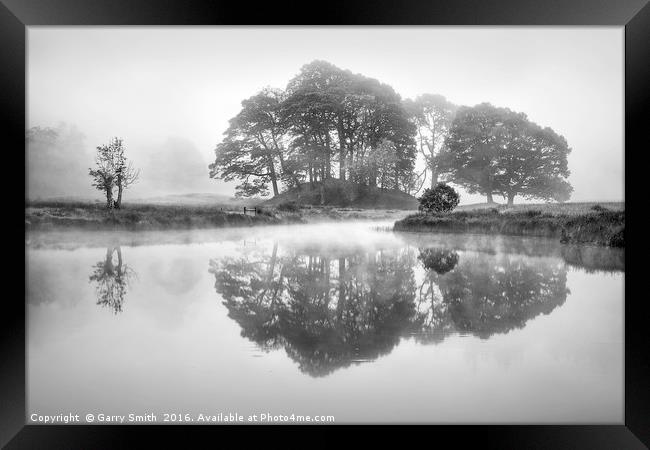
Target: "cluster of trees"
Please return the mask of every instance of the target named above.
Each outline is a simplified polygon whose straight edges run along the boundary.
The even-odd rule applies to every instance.
[[[116,137],[111,139],[108,145],[104,145],[97,147],[97,152],[95,162],[95,168],[89,169],[89,173],[92,178],[92,185],[97,189],[105,193],[106,199],[106,206],[110,209],[115,208],[119,209],[121,206],[123,191],[136,182],[140,174],[140,170],[133,167],[132,162],[128,161],[125,154],[125,150],[122,139]],[[114,200],[114,189],[117,189],[117,199]]]
[[[529,120],[524,113],[518,113],[506,108],[498,108],[488,103],[483,103],[472,107],[462,107],[458,109],[445,140],[445,146],[438,156],[438,163],[447,174],[450,181],[464,187],[468,192],[486,195],[488,203],[493,202],[493,195],[503,196],[511,206],[516,195],[547,200],[567,201],[573,189],[566,180],[569,175],[567,156],[570,151],[566,139],[549,128],[543,128]]]
[[[562,201],[568,199],[572,189],[565,179],[569,174],[566,158],[570,150],[565,139],[549,128],[543,128],[529,121],[526,115],[485,103],[472,107],[458,107],[440,95],[426,94],[405,101],[389,86],[374,79],[339,68],[325,61],[315,61],[305,65],[283,90],[267,88],[242,102],[242,109],[230,122],[223,139],[217,146],[215,162],[209,165],[211,178],[240,181],[235,191],[240,196],[279,194],[282,188],[302,190],[308,181],[310,188],[322,187],[325,181],[332,178],[414,194],[420,191],[428,179],[432,189],[441,180],[460,185],[470,192],[485,194],[489,203],[493,201],[493,195],[503,195],[511,204],[515,195]],[[417,155],[424,161],[424,172],[415,173]]]
[[[565,301],[568,291],[566,287],[566,267],[562,264],[523,257],[513,258],[481,252],[461,258],[458,253],[445,248],[427,248],[407,247],[378,250],[335,245],[327,248],[301,247],[281,249],[276,242],[272,247],[249,247],[238,257],[223,257],[211,260],[209,270],[215,277],[215,288],[222,297],[230,317],[242,327],[242,335],[265,349],[283,348],[299,366],[300,370],[313,376],[324,376],[339,368],[348,366],[359,360],[375,359],[390,352],[407,335],[425,343],[439,342],[451,333],[462,331],[483,338],[524,326],[527,321],[540,314],[547,314]],[[423,276],[415,276],[419,264],[424,270]]]
[[[216,160],[210,167],[210,177],[242,181],[236,189],[241,196],[268,195],[269,185],[276,196],[279,192],[281,183],[290,188],[300,188],[302,183],[310,182],[312,188],[316,183],[333,178],[388,189],[412,191],[415,179],[413,172],[416,153],[415,140],[415,126],[411,121],[399,95],[389,86],[371,78],[342,69],[323,61],[315,61],[302,67],[300,73],[289,82],[285,90],[265,89],[258,94],[242,102],[242,111],[231,120],[224,139],[216,148]]]

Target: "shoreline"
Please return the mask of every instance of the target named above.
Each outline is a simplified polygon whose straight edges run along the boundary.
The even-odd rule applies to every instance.
[[[25,232],[75,230],[88,231],[154,231],[223,228],[302,224],[330,222],[386,220],[398,220],[413,211],[382,209],[368,209],[324,207],[303,208],[291,211],[283,211],[277,208],[258,207],[256,213],[243,213],[231,208],[216,206],[199,206],[136,204],[125,204],[122,209],[107,211],[102,204],[80,203],[45,203],[25,205]]]
[[[540,210],[500,211],[496,208],[454,212],[446,214],[414,214],[395,222],[392,230],[410,232],[463,233],[512,236],[555,238],[564,244],[581,244],[620,248],[625,248],[625,211],[612,211],[604,208],[571,214],[564,213],[556,214]]]
[[[507,208],[502,205],[461,209],[445,214],[427,214],[404,210],[347,208],[333,207],[304,207],[288,211],[268,206],[258,207],[256,213],[241,213],[242,209],[229,206],[213,205],[209,206],[168,204],[124,204],[123,209],[107,211],[101,203],[61,202],[26,203],[25,216],[25,232],[74,230],[91,231],[157,231],[247,227],[355,221],[391,220],[395,222],[389,230],[405,232],[428,233],[474,234],[554,238],[565,244],[581,244],[625,248],[625,217],[624,204],[610,205],[608,209],[597,204],[529,205],[518,205],[513,208]]]

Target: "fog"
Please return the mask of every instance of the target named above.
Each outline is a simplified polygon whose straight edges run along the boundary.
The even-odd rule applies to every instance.
[[[473,105],[484,101],[527,113],[530,119],[565,136],[572,150],[569,160],[574,201],[623,201],[623,27],[371,27],[253,27],[28,27],[27,87],[28,125],[62,129],[60,141],[50,147],[33,145],[28,149],[28,193],[29,197],[64,196],[102,196],[91,188],[87,173],[95,148],[114,136],[123,137],[128,154],[142,171],[141,180],[126,193],[126,199],[178,193],[203,192],[234,195],[234,184],[209,179],[207,166],[214,158],[214,150],[231,118],[238,113],[241,101],[266,86],[284,87],[303,65],[315,59],[327,60],[340,67],[378,79],[392,86],[405,99],[424,93],[440,93],[456,104]],[[482,196],[462,193],[461,204],[485,201]]]
[[[142,184],[137,191],[135,185],[133,190],[141,195],[149,196],[158,195],[181,194],[196,192],[208,192],[214,190],[214,182],[208,178],[208,160],[193,142],[185,138],[179,137],[168,137],[165,141],[155,146],[144,146],[142,162],[137,166],[142,167],[141,179],[148,182]]]

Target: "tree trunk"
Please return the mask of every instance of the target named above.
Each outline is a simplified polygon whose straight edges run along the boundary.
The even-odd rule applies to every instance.
[[[432,190],[438,183],[438,173],[433,169],[431,169],[431,186]]]
[[[113,207],[113,198],[112,187],[110,188],[106,188],[107,207],[108,209],[112,209]]]
[[[378,186],[377,185],[377,177],[375,171],[372,171],[369,178],[369,186],[374,187]]]
[[[329,132],[327,132],[326,135],[325,140],[327,152],[326,151],[325,166],[325,174],[323,178],[324,179],[329,179],[331,176],[331,149]]]
[[[399,170],[396,165],[395,170],[395,188],[398,192],[400,190],[399,187]]]
[[[268,169],[270,174],[274,196],[280,195],[279,194],[278,186],[277,182],[277,178],[274,165],[272,160],[273,159],[269,158],[268,165]]]
[[[120,209],[121,205],[123,189],[121,182],[118,182],[118,195],[117,200],[115,205],[117,209]]]
[[[300,181],[299,180],[294,171],[290,171],[286,169],[286,164],[283,156],[281,152],[278,153],[279,156],[282,173],[289,174],[296,188],[301,189]]]
[[[507,199],[507,205],[508,207],[512,207],[514,204],[514,200],[515,194],[513,193],[509,193]]]
[[[346,150],[342,119],[339,116],[338,125],[339,149],[339,179],[344,182],[346,178]]]
[[[348,160],[347,162],[348,176],[351,182],[352,180],[352,175],[350,172],[351,168],[355,167],[354,166],[354,161],[353,148],[349,148],[348,151]],[[357,180],[353,180],[357,182],[359,181]]]
[[[493,198],[492,192],[488,192],[487,195],[487,203],[489,204],[494,203]]]

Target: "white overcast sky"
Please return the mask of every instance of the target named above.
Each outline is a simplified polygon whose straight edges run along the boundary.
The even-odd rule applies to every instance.
[[[405,99],[424,93],[440,93],[456,104],[471,105],[488,102],[527,113],[530,119],[565,136],[573,151],[569,158],[570,180],[575,190],[571,201],[623,201],[624,38],[623,27],[150,27],[28,27],[28,126],[55,126],[62,121],[75,126],[84,134],[88,153],[114,135],[123,137],[130,156],[143,170],[141,183],[132,189],[135,196],[196,192],[234,193],[232,186],[209,178],[207,166],[214,158],[214,146],[220,141],[229,119],[238,113],[241,101],[267,86],[284,88],[301,66],[316,59],[326,60],[340,67],[378,79],[392,86]],[[485,201],[483,197],[464,195],[462,203]]]

